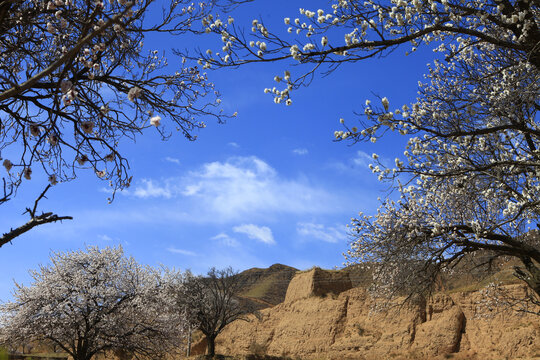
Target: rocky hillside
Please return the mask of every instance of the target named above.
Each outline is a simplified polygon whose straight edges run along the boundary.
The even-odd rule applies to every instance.
[[[362,287],[354,287],[347,272],[331,272],[317,269],[306,272],[299,272],[291,281],[282,303],[261,311],[258,317],[252,316],[249,322],[241,321],[231,323],[217,339],[217,351],[223,354],[247,354],[255,352],[301,359],[435,359],[439,358],[474,359],[540,359],[540,317],[511,311],[486,305],[482,293],[478,291],[440,293],[429,300],[405,307],[394,307],[382,310],[368,295]],[[507,285],[507,290],[518,298],[526,290],[522,284]]]

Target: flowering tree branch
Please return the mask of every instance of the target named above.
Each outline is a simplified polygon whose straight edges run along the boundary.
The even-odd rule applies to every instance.
[[[24,82],[20,85],[16,84],[10,89],[6,90],[0,94],[0,102],[6,99],[13,97],[18,94],[22,93],[31,88],[40,80],[50,75],[61,66],[72,60],[78,52],[94,38],[100,35],[114,24],[121,24],[120,19],[128,13],[131,9],[132,5],[128,6],[122,12],[114,16],[102,25],[98,27],[96,31],[93,31],[76,43],[75,46],[64,54],[57,60],[48,67]],[[44,88],[41,85],[40,88]]]
[[[384,200],[375,215],[360,214],[351,224],[351,245],[346,257],[349,264],[364,263],[376,268],[374,294],[391,294],[404,290],[421,293],[433,289],[440,277],[457,269],[457,263],[491,263],[491,259],[514,259],[522,263],[516,271],[517,277],[526,281],[535,296],[540,296],[540,236],[534,228],[540,221],[540,126],[537,119],[540,106],[540,5],[537,1],[512,0],[468,1],[454,0],[397,0],[387,1],[333,0],[328,8],[312,9],[301,8],[297,18],[284,17],[286,32],[272,29],[261,19],[253,19],[249,34],[232,19],[212,14],[202,20],[202,31],[221,36],[222,49],[195,52],[177,51],[207,68],[237,67],[249,63],[282,62],[285,70],[274,77],[275,85],[265,89],[277,103],[293,104],[292,93],[302,86],[309,85],[318,74],[329,75],[344,63],[360,63],[366,59],[391,55],[396,49],[405,47],[405,56],[412,55],[421,46],[430,48],[436,53],[423,82],[419,81],[417,101],[391,108],[389,99],[383,96],[374,104],[369,99],[355,121],[340,119],[344,129],[334,132],[335,141],[374,142],[392,131],[408,138],[407,150],[391,164],[381,161],[376,153],[369,168],[382,181],[389,181],[398,198]]]
[[[293,60],[299,64],[315,64],[313,68],[294,78],[289,71],[275,77],[277,82],[285,81],[286,87],[282,90],[271,88],[275,101],[291,103],[291,91],[303,85],[308,85],[317,68],[322,64],[328,65],[323,74],[331,73],[342,63],[356,62],[379,56],[386,56],[400,45],[412,44],[411,54],[419,47],[442,39],[453,40],[466,37],[478,42],[521,53],[527,57],[527,61],[540,69],[540,48],[538,44],[540,33],[534,14],[538,7],[532,2],[518,1],[514,2],[492,1],[486,3],[450,1],[415,1],[409,2],[396,0],[389,4],[377,1],[370,1],[365,4],[355,1],[335,1],[331,10],[319,9],[315,11],[300,8],[300,17],[293,20],[289,17],[284,19],[289,34],[297,34],[296,38],[271,29],[265,25],[263,20],[253,19],[251,36],[246,35],[241,27],[237,27],[231,17],[226,21],[217,14],[212,14],[203,20],[203,32],[220,34],[224,45],[221,52],[203,51],[193,54],[186,51],[177,52],[198,61],[202,65],[208,67],[234,67],[249,63]],[[345,39],[344,43],[339,37],[340,32]],[[451,59],[455,54],[448,54],[446,58]]]
[[[82,170],[88,170],[107,182],[114,196],[115,192],[129,186],[132,180],[129,163],[120,145],[124,139],[134,139],[153,127],[165,141],[175,130],[190,140],[196,140],[198,130],[204,128],[208,119],[221,123],[231,116],[221,110],[219,95],[205,73],[197,66],[189,66],[180,58],[170,66],[164,49],[148,49],[144,43],[146,34],[159,33],[163,36],[179,36],[195,32],[191,25],[215,10],[226,11],[247,0],[226,0],[201,2],[196,5],[187,0],[171,2],[163,8],[161,20],[155,17],[151,21],[146,18],[155,0],[132,1],[40,0],[2,0],[0,4],[0,130],[0,152],[10,155],[1,160],[6,172],[1,177],[13,196],[23,180],[31,180],[34,172],[39,171],[47,176],[50,184],[74,180]],[[39,221],[58,221],[53,217],[41,217]],[[37,215],[26,228],[33,227],[37,220]]]

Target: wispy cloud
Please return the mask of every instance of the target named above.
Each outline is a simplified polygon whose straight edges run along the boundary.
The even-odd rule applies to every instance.
[[[308,150],[304,148],[296,148],[298,149],[293,149],[292,152],[297,155],[306,155],[308,154]]]
[[[98,228],[102,229],[130,223],[158,224],[166,226],[182,223],[223,225],[256,224],[263,221],[267,224],[282,221],[284,217],[291,218],[296,222],[298,217],[329,215],[355,211],[362,192],[354,192],[354,198],[342,189],[334,189],[313,183],[312,177],[302,176],[292,178],[284,176],[266,162],[255,156],[247,157],[232,157],[226,160],[206,163],[192,171],[182,172],[178,176],[162,179],[144,179],[133,185],[129,191],[123,191],[122,194],[133,199],[123,202],[121,207],[115,206],[105,210],[95,211],[79,209],[74,214],[79,219],[85,219],[84,223],[79,221],[69,226],[75,233],[83,228]],[[225,232],[222,227],[216,233]]]
[[[237,247],[240,245],[238,241],[227,234],[225,233],[219,233],[219,234],[211,238],[211,240],[217,241],[226,246],[233,247]]]
[[[262,242],[267,244],[272,245],[276,244],[275,240],[274,240],[272,232],[270,228],[265,226],[259,226],[252,224],[245,224],[233,227],[233,231],[238,233],[242,233],[248,236],[248,238]]]
[[[152,180],[146,179],[142,179],[142,185],[138,185],[132,193],[135,196],[141,198],[152,198],[161,197],[169,199],[173,196],[172,190],[167,183],[163,184],[157,184]]]
[[[184,255],[189,256],[197,256],[197,254],[195,252],[187,250],[175,248],[174,247],[171,247],[167,248],[167,251],[172,253]]]
[[[229,142],[228,145],[235,148],[239,148],[240,146],[238,143],[234,142]]]
[[[180,165],[180,160],[176,158],[170,157],[165,157],[164,161],[170,162],[175,164]]]
[[[328,227],[322,224],[312,223],[297,223],[297,231],[300,235],[311,238],[331,243],[336,243],[347,239],[346,228],[344,227]]]
[[[204,164],[199,170],[191,172],[181,180],[180,190],[182,195],[193,201],[193,205],[205,213],[224,221],[233,221],[257,214],[261,216],[268,214],[301,214],[328,213],[340,207],[340,200],[336,194],[332,194],[324,189],[311,184],[305,179],[286,179],[279,175],[276,170],[264,161],[256,157],[232,157],[225,162],[215,162]]]

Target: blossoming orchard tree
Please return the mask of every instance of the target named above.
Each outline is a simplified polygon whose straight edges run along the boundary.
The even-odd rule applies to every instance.
[[[76,360],[89,360],[99,352],[120,350],[134,355],[155,356],[165,353],[177,345],[183,334],[184,316],[177,310],[169,289],[171,277],[166,274],[137,264],[134,259],[125,257],[121,247],[100,249],[91,247],[84,251],[56,253],[51,256],[51,264],[31,273],[34,282],[30,286],[16,285],[14,301],[2,305],[0,318],[2,342],[10,348],[22,342],[34,342],[62,349]]]
[[[205,126],[204,120],[214,118],[221,122],[225,117],[218,109],[218,94],[204,72],[196,66],[188,66],[179,59],[169,66],[162,49],[147,49],[144,45],[145,35],[180,36],[190,31],[191,24],[205,18],[210,11],[218,8],[225,10],[245,0],[231,0],[196,2],[181,0],[159,3],[153,0],[95,0],[0,0],[0,162],[3,166],[0,205],[12,199],[22,181],[29,180],[37,173],[44,173],[52,185],[74,179],[81,169],[87,169],[109,182],[113,191],[130,185],[129,163],[119,147],[123,140],[132,138],[153,126],[165,138],[171,135],[167,129],[176,129],[189,139],[195,139],[194,131]],[[22,226],[12,229],[0,237],[0,246],[38,225],[71,218],[50,212],[38,214],[35,207],[27,209],[31,220]],[[49,185],[37,200],[43,199]]]
[[[372,170],[382,180],[391,180],[397,193],[384,201],[375,216],[359,215],[352,223],[352,243],[346,257],[349,263],[366,262],[378,264],[379,290],[389,291],[400,286],[430,287],[440,272],[454,267],[465,257],[474,258],[473,254],[488,254],[487,262],[499,257],[512,257],[522,264],[515,267],[515,275],[529,285],[531,299],[537,303],[540,295],[540,240],[531,230],[540,224],[540,127],[538,122],[540,78],[540,3],[536,0],[361,0],[336,0],[326,9],[301,9],[298,17],[284,18],[286,32],[268,28],[262,20],[253,20],[251,32],[247,34],[232,21],[222,23],[215,14],[201,20],[207,31],[222,35],[223,47],[219,54],[209,50],[193,56],[205,67],[234,67],[248,63],[280,61],[286,66],[284,73],[275,75],[276,86],[264,90],[278,103],[292,104],[291,94],[318,74],[329,74],[344,63],[361,63],[365,59],[389,55],[400,46],[410,55],[421,46],[433,48],[437,52],[424,81],[418,84],[419,95],[414,103],[391,106],[391,99],[384,97],[373,103],[367,100],[357,124],[343,123],[344,129],[334,132],[337,140],[375,142],[390,131],[409,137],[406,152],[395,160],[395,166],[385,167],[374,153]],[[289,69],[296,64],[294,77]]]

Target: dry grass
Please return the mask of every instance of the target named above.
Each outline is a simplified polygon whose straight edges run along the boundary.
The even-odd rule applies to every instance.
[[[447,293],[466,292],[470,292],[477,291],[481,289],[486,287],[489,283],[501,283],[505,285],[521,283],[521,281],[514,276],[512,269],[504,269],[494,274],[489,276],[488,276],[480,281],[472,282],[467,279],[463,281],[458,281],[454,282],[452,288]]]

